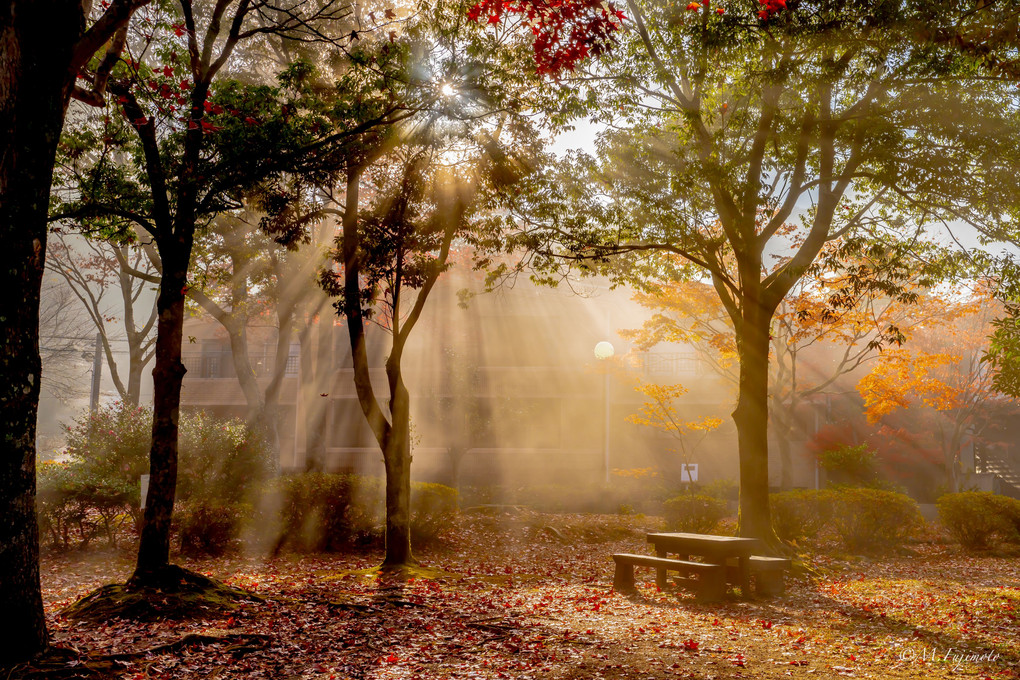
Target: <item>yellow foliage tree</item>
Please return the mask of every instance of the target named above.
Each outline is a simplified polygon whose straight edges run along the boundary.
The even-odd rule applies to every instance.
[[[678,443],[674,451],[680,455],[685,471],[693,453],[708,434],[722,424],[722,419],[705,416],[699,420],[687,421],[680,414],[675,403],[677,399],[689,391],[681,384],[665,385],[650,383],[641,383],[634,388],[645,396],[646,400],[636,414],[632,414],[626,418],[627,422],[638,425],[651,427],[667,433]]]
[[[854,277],[849,274],[849,264],[836,268],[821,268],[802,279],[784,298],[773,315],[769,338],[768,413],[780,463],[780,483],[785,489],[793,485],[791,441],[798,426],[797,413],[812,397],[830,392],[842,378],[878,357],[881,346],[906,340],[917,327],[931,323],[934,318],[946,324],[963,312],[939,296],[918,286],[906,285],[915,291],[917,297],[911,304],[900,299],[853,293]],[[646,350],[660,343],[685,344],[694,350],[701,361],[736,389],[739,379],[737,345],[731,319],[711,284],[701,280],[660,281],[652,291],[639,293],[633,299],[655,313],[638,329],[621,331],[621,336],[634,342],[639,349]],[[842,299],[834,305],[833,297]]]

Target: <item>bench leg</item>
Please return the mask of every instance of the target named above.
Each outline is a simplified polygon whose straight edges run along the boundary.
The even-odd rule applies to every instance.
[[[636,591],[634,573],[634,565],[627,563],[616,562],[613,587],[614,591],[625,594],[633,593]]]
[[[666,569],[660,568],[656,568],[656,585],[660,591],[665,590],[668,582]],[[657,547],[656,550],[656,556],[664,558],[668,556],[666,551]]]
[[[725,568],[721,568],[710,572],[704,572],[698,575],[697,590],[697,597],[700,601],[707,602],[720,600],[724,598],[726,590],[726,575]]]
[[[751,597],[750,580],[750,558],[745,556],[738,559],[741,593],[742,598],[747,599]]]
[[[757,573],[756,578],[756,590],[759,595],[768,596],[781,595],[785,590],[784,573],[781,571],[766,571]]]

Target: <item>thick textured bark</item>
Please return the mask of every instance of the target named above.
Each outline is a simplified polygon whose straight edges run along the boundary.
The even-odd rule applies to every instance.
[[[0,238],[4,244],[0,280],[5,294],[0,299],[0,325],[3,348],[0,360],[0,586],[0,667],[22,661],[46,648],[47,632],[43,614],[38,564],[38,530],[35,511],[36,426],[41,366],[38,334],[40,291],[44,268],[48,204],[55,154],[72,85],[68,70],[73,57],[73,46],[83,33],[84,17],[78,3],[64,1],[44,3],[6,2],[0,17],[0,190]]]
[[[136,586],[148,585],[169,565],[170,527],[175,496],[178,464],[178,440],[181,386],[186,370],[181,360],[184,316],[184,303],[190,247],[190,238],[186,247],[174,252],[161,252],[164,270],[157,301],[158,317],[155,365],[153,371],[154,392],[152,438],[150,453],[149,485],[135,572],[129,583]]]
[[[739,532],[742,536],[758,538],[770,544],[777,543],[771,523],[769,503],[768,454],[768,388],[769,324],[771,317],[753,298],[745,297],[742,322],[737,329],[737,346],[740,363],[738,402],[732,416],[737,429],[740,471]]]

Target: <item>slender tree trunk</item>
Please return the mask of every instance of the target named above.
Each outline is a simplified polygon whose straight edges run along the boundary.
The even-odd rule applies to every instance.
[[[743,319],[737,330],[737,346],[740,363],[738,403],[732,415],[737,430],[740,470],[739,532],[742,536],[758,538],[770,544],[778,543],[771,524],[769,503],[768,454],[768,408],[769,314],[750,296],[746,296],[743,308]]]
[[[69,67],[73,46],[83,32],[84,18],[80,4],[65,1],[48,3],[6,2],[0,17],[0,148],[0,238],[4,244],[0,280],[5,294],[0,298],[0,333],[3,349],[0,358],[0,588],[0,667],[28,659],[47,647],[48,636],[43,613],[38,562],[39,540],[35,508],[36,428],[41,366],[38,334],[40,291],[44,269],[48,205],[56,150],[70,93]]]
[[[137,357],[132,354],[129,358],[129,371],[127,389],[124,399],[125,404],[131,407],[137,407],[140,402],[141,378],[142,380],[143,367],[140,357]]]
[[[169,564],[170,528],[175,497],[178,465],[178,442],[181,386],[186,370],[181,360],[185,296],[190,248],[190,242],[178,252],[161,252],[164,269],[157,300],[158,318],[155,365],[153,371],[154,391],[152,437],[150,456],[149,484],[136,568],[128,585],[142,586],[159,581],[160,574]],[[176,249],[185,244],[175,243],[170,246]]]
[[[392,392],[390,403],[392,418],[392,426],[383,450],[386,478],[385,555],[383,565],[392,567],[414,564],[410,538],[410,468],[411,464],[409,394],[401,379],[400,354],[397,347],[386,366]]]
[[[246,410],[245,421],[250,424],[263,420],[265,404],[263,395],[252,367],[249,354],[245,319],[232,319],[228,323],[223,324],[228,333],[233,366],[238,382],[246,401]]]

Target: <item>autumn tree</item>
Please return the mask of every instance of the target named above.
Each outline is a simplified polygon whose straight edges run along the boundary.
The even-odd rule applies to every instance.
[[[938,320],[920,321],[914,331],[915,340],[903,348],[884,351],[873,369],[858,382],[857,389],[864,401],[868,423],[884,422],[900,409],[921,413],[924,432],[941,452],[947,489],[951,492],[960,491],[963,472],[961,457],[964,448],[980,440],[985,430],[1007,410],[1015,417],[1016,409],[1011,399],[996,388],[996,372],[982,358],[988,347],[988,336],[992,321],[1001,311],[986,285],[980,285],[967,295],[951,302],[952,323]]]
[[[405,114],[388,99],[376,100],[371,107],[351,108],[349,96],[365,86],[365,76],[351,72],[331,88],[314,88],[310,63],[300,61],[272,75],[270,80],[252,83],[228,77],[242,48],[282,34],[338,47],[352,40],[347,6],[337,2],[307,3],[219,2],[209,8],[184,0],[178,10],[160,6],[147,17],[147,29],[128,41],[129,57],[115,69],[111,89],[117,98],[106,115],[85,120],[94,144],[85,152],[71,147],[74,162],[86,166],[75,174],[88,178],[65,196],[59,216],[96,228],[115,228],[119,222],[129,222],[153,238],[161,266],[154,379],[155,390],[149,488],[136,569],[128,585],[139,588],[181,578],[181,570],[169,567],[170,522],[176,486],[178,423],[182,377],[181,346],[189,268],[197,229],[212,216],[242,207],[244,196],[258,196],[264,207],[282,211],[294,200],[285,177],[313,157],[321,164],[341,140]],[[302,224],[273,234],[283,243],[302,238]],[[383,61],[375,63],[368,80],[387,78]],[[268,221],[264,227],[271,232],[277,225]]]
[[[779,455],[781,487],[791,486],[793,460],[790,440],[798,427],[798,412],[815,397],[838,387],[841,379],[877,357],[882,347],[908,342],[911,327],[937,319],[948,321],[951,317],[942,298],[917,286],[925,268],[919,266],[909,282],[902,282],[904,295],[892,297],[869,291],[854,292],[854,284],[867,272],[883,267],[884,255],[876,259],[858,257],[851,263],[834,258],[816,266],[790,291],[777,308],[771,324],[768,403],[771,432]],[[657,282],[634,297],[642,305],[655,313],[640,328],[621,332],[621,336],[633,340],[639,349],[648,349],[660,343],[679,343],[694,348],[699,360],[736,389],[739,382],[738,356],[732,322],[710,282],[686,280]],[[948,254],[934,249],[931,254],[943,257]]]
[[[846,254],[893,240],[904,241],[927,224],[965,216],[974,221],[992,221],[997,215],[984,194],[1008,162],[1016,127],[1002,109],[1003,85],[983,78],[970,55],[929,37],[931,31],[958,18],[953,7],[933,12],[929,3],[875,1],[862,3],[800,2],[795,5],[738,3],[678,4],[630,0],[611,56],[583,64],[564,85],[585,93],[589,117],[607,124],[594,157],[577,153],[556,173],[546,174],[517,210],[523,245],[546,256],[531,260],[537,267],[560,267],[566,261],[628,280],[663,277],[644,255],[665,250],[687,259],[690,275],[709,279],[734,327],[739,368],[738,401],[732,416],[737,428],[741,479],[740,534],[775,541],[768,506],[768,392],[769,334],[777,309],[829,242],[841,239]],[[861,286],[887,287],[895,280],[891,273],[881,281],[861,280]]]
[[[714,417],[704,416],[699,420],[686,420],[680,413],[674,401],[690,391],[681,384],[665,385],[649,383],[641,383],[634,388],[646,397],[638,412],[627,417],[627,422],[656,429],[666,433],[676,442],[676,452],[685,466],[681,469],[685,471],[695,450],[708,434],[722,425],[722,420]]]
[[[103,102],[110,71],[119,54],[130,17],[148,0],[113,0],[93,10],[92,3],[68,0],[46,2],[13,0],[4,4],[0,30],[0,129],[6,130],[0,143],[0,233],[5,246],[0,284],[6,292],[0,305],[4,350],[0,365],[0,427],[5,435],[0,460],[0,542],[5,556],[0,562],[0,608],[5,614],[0,629],[0,666],[24,660],[46,648],[47,640],[38,575],[38,531],[35,516],[35,439],[41,367],[38,332],[40,293],[46,253],[49,195],[57,144],[71,96],[87,102]]]

